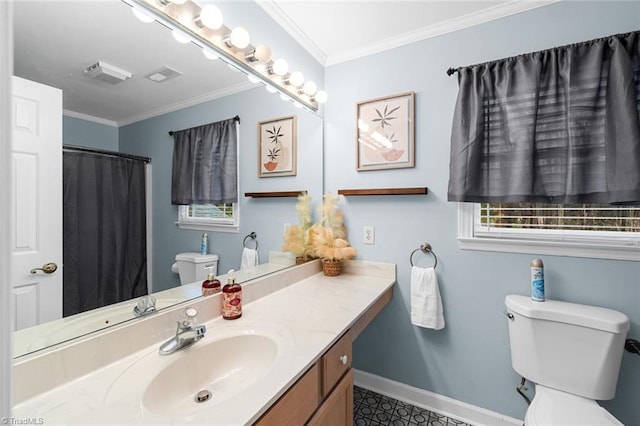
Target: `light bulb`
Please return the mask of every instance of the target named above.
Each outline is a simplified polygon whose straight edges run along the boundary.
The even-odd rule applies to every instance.
[[[299,87],[303,85],[304,81],[304,77],[302,73],[298,71],[295,71],[290,74],[288,81],[292,86]]]
[[[268,45],[262,44],[258,46],[257,46],[254,52],[254,57],[259,61],[264,63],[268,62],[271,58],[271,50]]]
[[[219,55],[211,50],[206,48],[203,48],[202,51],[205,57],[210,60],[214,60],[219,59]]]
[[[187,35],[183,33],[176,30],[172,30],[172,35],[177,42],[185,44],[188,43],[192,40],[187,36]]]
[[[288,71],[288,66],[287,62],[283,59],[276,59],[273,63],[271,67],[273,73],[277,75],[282,76],[286,75]]]
[[[313,81],[309,81],[304,84],[303,89],[304,93],[308,95],[308,96],[312,96],[316,94],[317,90],[317,86]]]
[[[315,95],[315,100],[319,103],[325,103],[327,100],[328,96],[327,92],[323,90],[319,90]]]
[[[132,7],[132,11],[135,16],[141,21],[145,23],[150,23],[155,21],[155,19],[144,12],[135,7]]]
[[[223,23],[223,17],[222,13],[219,8],[214,5],[205,5],[201,10],[199,15],[196,17],[195,22],[198,26],[202,27],[206,27],[213,30],[216,30],[222,27]]]
[[[242,49],[246,48],[250,42],[250,37],[248,31],[241,27],[235,27],[231,32],[228,38],[229,42],[232,45],[237,48]]]

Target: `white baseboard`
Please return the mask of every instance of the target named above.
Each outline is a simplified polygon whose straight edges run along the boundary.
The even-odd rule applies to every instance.
[[[359,386],[437,413],[478,426],[522,426],[524,421],[510,417],[445,396],[398,382],[359,370],[354,369],[354,383]]]

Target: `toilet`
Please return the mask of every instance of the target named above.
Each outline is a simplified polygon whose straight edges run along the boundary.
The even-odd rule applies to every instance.
[[[597,404],[596,400],[608,400],[614,398],[626,335],[630,326],[627,316],[614,310],[553,300],[534,302],[528,296],[508,295],[505,299],[508,322],[512,367],[517,373],[535,384],[535,395],[526,413],[524,424],[528,426],[553,425],[623,425],[615,417]]]
[[[179,273],[181,285],[192,284],[190,283],[205,281],[210,270],[213,274],[217,274],[218,256],[214,254],[208,254],[204,255],[194,252],[178,253],[175,258],[176,262],[172,266],[171,270],[175,273]]]

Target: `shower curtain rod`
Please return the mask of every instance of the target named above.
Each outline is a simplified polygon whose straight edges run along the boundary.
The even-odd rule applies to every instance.
[[[128,154],[112,151],[98,149],[79,146],[71,145],[63,145],[63,149],[84,152],[92,153],[117,157],[141,161],[145,163],[151,163],[151,158],[147,157],[139,156]]]

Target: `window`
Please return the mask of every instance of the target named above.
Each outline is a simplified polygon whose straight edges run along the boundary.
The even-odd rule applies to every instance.
[[[228,203],[226,204],[211,204],[179,206],[178,211],[178,226],[183,229],[189,229],[204,230],[224,232],[238,232],[239,226],[239,212],[238,203]]]
[[[458,237],[461,248],[466,249],[528,253],[628,260],[640,260],[640,207],[620,207],[605,205],[583,204],[558,205],[529,203],[505,203],[487,204],[461,203],[459,209],[459,224]]]

